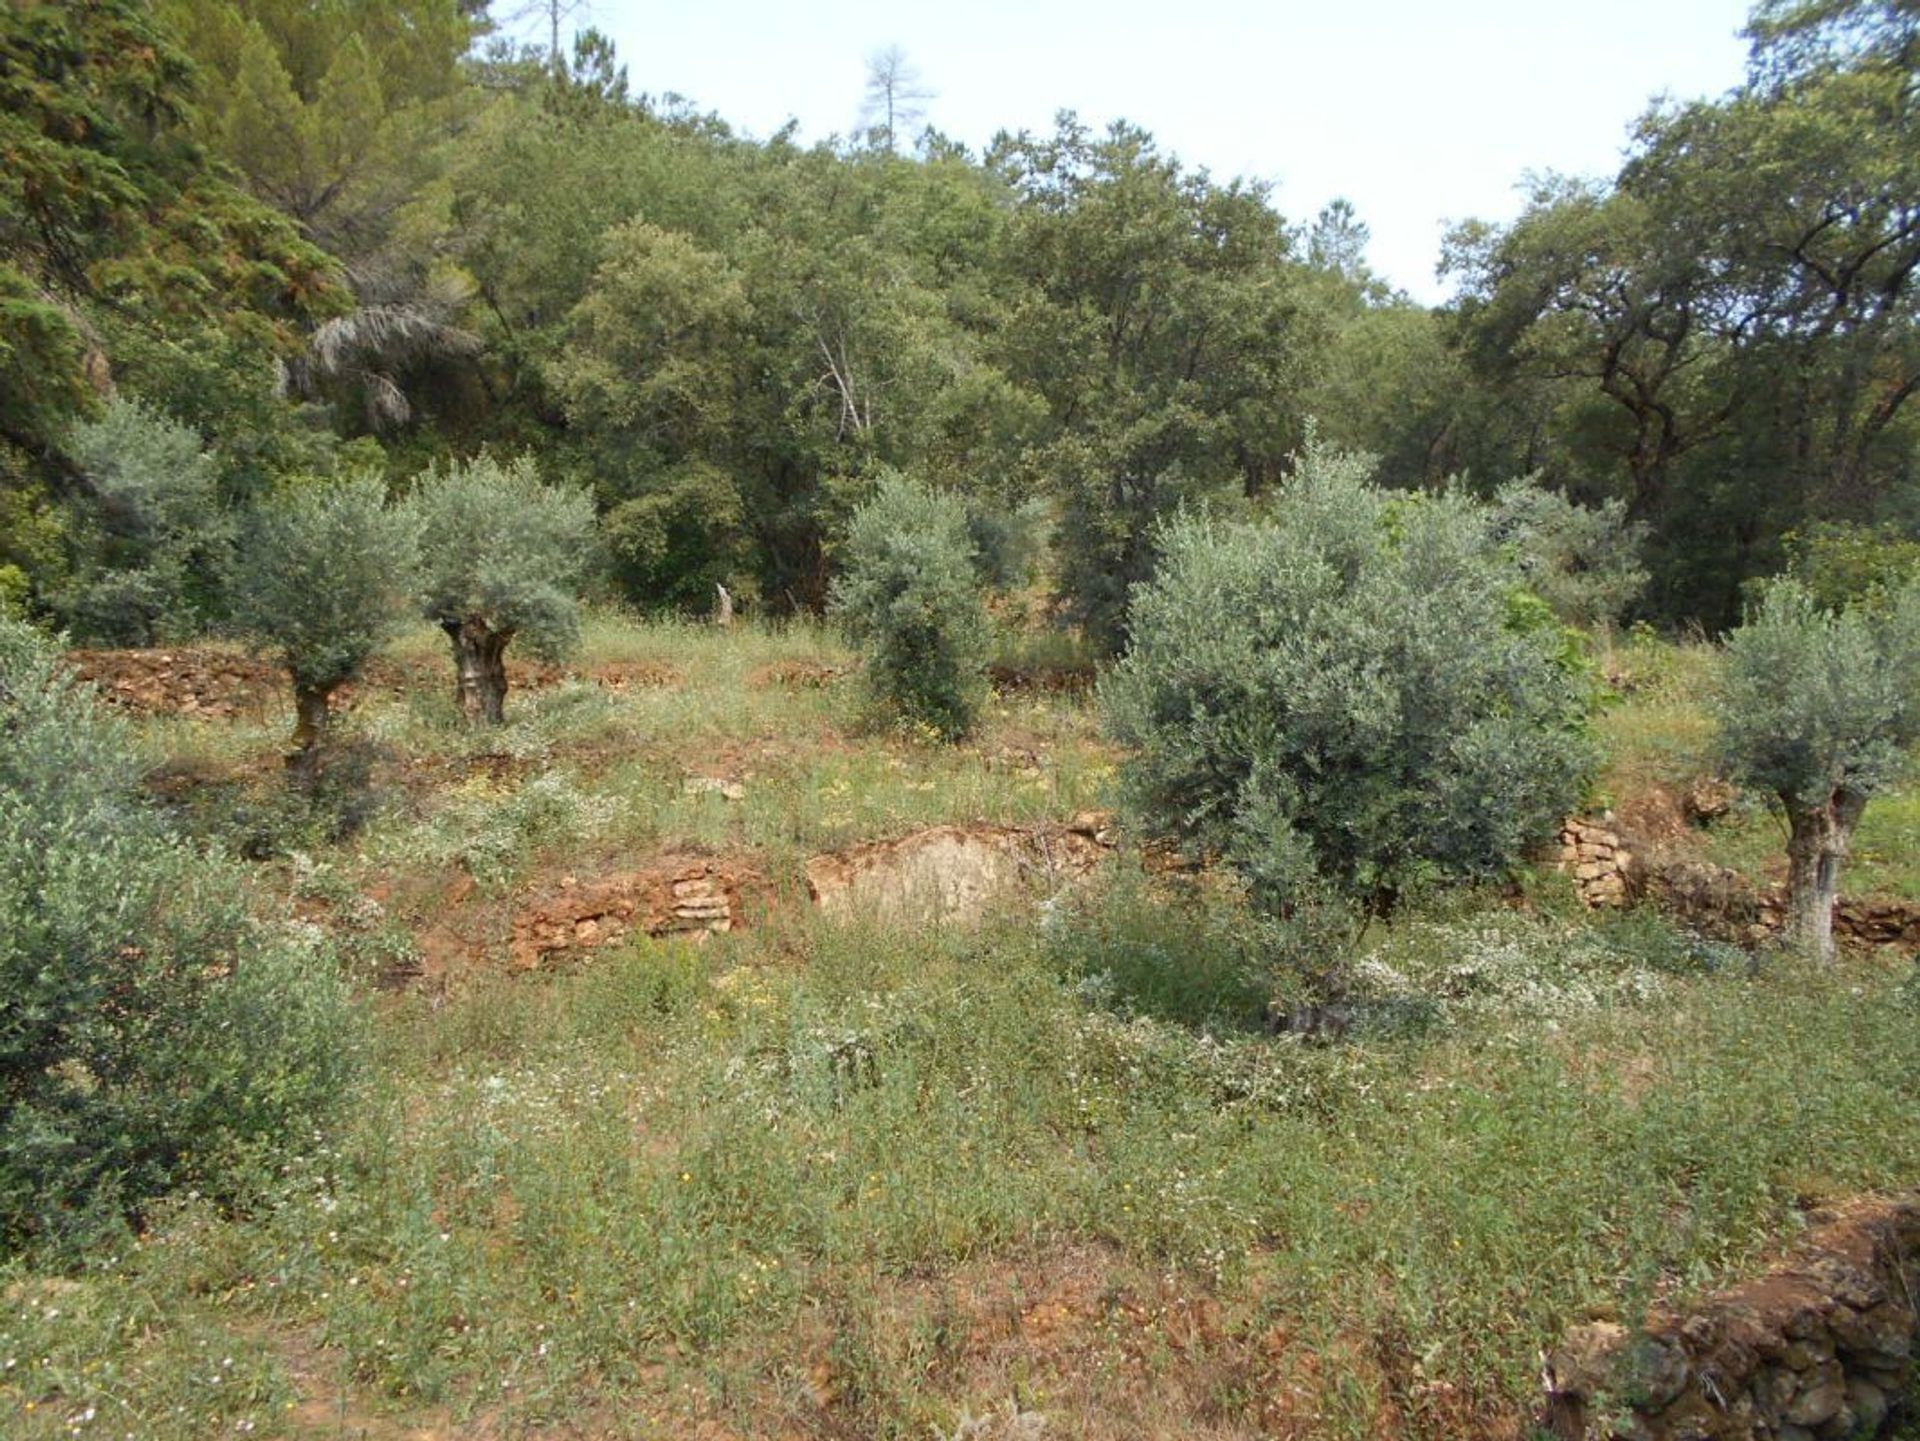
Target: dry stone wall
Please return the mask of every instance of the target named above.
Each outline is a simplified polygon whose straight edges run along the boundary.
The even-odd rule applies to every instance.
[[[80,679],[94,684],[107,702],[135,712],[178,714],[198,718],[227,719],[264,710],[277,702],[281,675],[267,661],[240,651],[206,647],[171,650],[76,650],[67,655]]]
[[[1778,934],[1786,924],[1786,897],[1782,886],[1758,886],[1739,871],[1701,861],[1665,857],[1632,841],[1605,818],[1573,817],[1562,826],[1555,855],[1556,868],[1572,876],[1582,899],[1593,908],[1619,907],[1645,899],[1707,934],[1744,945],[1756,945]],[[1895,899],[1842,896],[1834,911],[1835,936],[1862,945],[1897,946],[1920,952],[1920,905]]]
[[[615,943],[636,932],[657,938],[680,937],[697,941],[735,929],[741,922],[741,877],[706,859],[688,859],[584,881],[566,876],[555,889],[522,906],[512,925],[511,957],[516,968],[527,969],[563,962],[581,953]]]
[[[169,649],[86,649],[67,652],[78,678],[93,684],[108,703],[139,713],[176,714],[202,719],[226,719],[267,714],[290,706],[289,685],[282,670],[261,656],[221,646],[194,646]],[[510,687],[516,691],[542,689],[569,680],[588,680],[615,693],[678,683],[678,674],[663,664],[639,660],[610,662],[582,670],[513,657],[507,663]],[[342,686],[333,697],[336,708],[348,709],[367,691],[400,694],[452,685],[452,671],[444,658],[429,656],[375,657],[359,680]]]
[[[1621,836],[1603,822],[1574,816],[1564,823],[1559,838],[1557,869],[1572,875],[1584,901],[1595,908],[1622,906],[1638,894],[1640,878],[1637,856]]]
[[[1638,1332],[1605,1321],[1573,1329],[1546,1362],[1547,1395],[1541,1424],[1560,1441],[1834,1441],[1886,1437],[1907,1413],[1919,1320],[1914,1297],[1920,1278],[1920,1192],[1868,1201],[1827,1216],[1773,1271],[1710,1297],[1692,1310],[1660,1316]]]

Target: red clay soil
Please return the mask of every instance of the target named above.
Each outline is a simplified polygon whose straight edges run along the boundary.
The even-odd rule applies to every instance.
[[[71,651],[69,657],[81,678],[95,684],[108,702],[139,712],[221,719],[265,715],[291,704],[287,678],[269,659],[230,648],[193,646],[176,648]],[[583,667],[510,659],[507,664],[510,691],[543,690],[570,680],[589,680],[614,693],[678,684],[681,676],[670,666],[653,661],[625,660]],[[350,708],[359,695],[372,691],[395,695],[452,687],[451,664],[423,656],[375,659],[359,682],[343,686],[334,697],[338,708]]]

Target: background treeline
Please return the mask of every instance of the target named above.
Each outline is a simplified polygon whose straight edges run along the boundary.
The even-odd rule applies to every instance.
[[[719,581],[768,614],[823,606],[852,513],[896,471],[962,501],[983,566],[1003,583],[1045,542],[1063,615],[1108,649],[1126,639],[1128,587],[1152,573],[1160,522],[1177,511],[1259,509],[1309,441],[1375,454],[1384,486],[1437,490],[1455,475],[1489,496],[1517,477],[1645,529],[1643,618],[1719,628],[1739,619],[1746,580],[1788,568],[1847,591],[1920,555],[1915,268],[1920,262],[1919,18],[1907,3],[1766,0],[1755,14],[1750,78],[1726,98],[1650,110],[1616,178],[1542,178],[1514,224],[1459,226],[1446,249],[1457,298],[1433,310],[1394,292],[1364,266],[1365,225],[1339,202],[1305,226],[1279,215],[1264,187],[1191,168],[1124,123],[1098,132],[1063,114],[1052,134],[1003,135],[978,156],[939,134],[753,140],[678,100],[635,95],[609,44],[590,32],[563,58],[494,43],[484,5],[458,0],[20,0],[0,17],[0,602],[103,641],[149,642],[226,623],[232,554],[251,503],[324,477],[375,470],[394,494],[447,458],[534,453],[547,480],[591,491],[612,589],[639,608],[705,610]]]

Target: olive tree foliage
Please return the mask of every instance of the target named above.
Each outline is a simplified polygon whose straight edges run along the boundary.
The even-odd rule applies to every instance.
[[[1783,808],[1789,827],[1789,919],[1795,941],[1823,961],[1833,956],[1832,912],[1852,835],[1870,799],[1901,776],[1920,733],[1920,581],[1910,581],[1882,607],[1828,610],[1798,581],[1785,578],[1767,587],[1747,619],[1727,640],[1724,680],[1715,705],[1723,762],[1733,777],[1771,795]]]
[[[1566,623],[1592,628],[1617,621],[1643,590],[1649,577],[1639,558],[1647,527],[1627,519],[1625,501],[1613,500],[1594,507],[1583,506],[1527,478],[1502,486],[1494,498],[1492,532],[1496,540],[1512,546],[1529,587]]]
[[[132,400],[114,399],[97,418],[75,424],[67,446],[87,486],[71,522],[78,554],[73,582],[58,608],[80,638],[104,643],[149,645],[202,632],[220,611],[220,577],[232,538],[232,520],[219,503],[217,463],[194,431]]]
[[[276,656],[292,678],[297,719],[288,762],[297,766],[310,762],[328,733],[332,692],[356,676],[369,658],[390,638],[407,613],[408,589],[418,557],[414,514],[388,505],[383,480],[370,474],[330,483],[313,482],[259,502],[245,519],[230,582],[233,616],[240,629]]]
[[[577,643],[579,618],[578,590],[591,567],[595,545],[593,505],[586,493],[544,483],[529,456],[504,463],[486,455],[426,472],[419,480],[404,509],[420,545],[417,596],[422,613],[449,637],[457,670],[457,700],[469,721],[501,722],[507,689],[504,652],[519,637],[538,655],[559,657]]]
[[[833,588],[832,606],[851,640],[865,651],[867,683],[878,706],[897,718],[953,741],[970,731],[987,694],[986,675],[990,630],[975,569],[965,505],[957,496],[935,492],[897,475],[884,478],[874,496],[854,512],[843,549],[843,568]]]
[[[52,643],[21,623],[0,620],[0,1249],[24,1243],[79,1246],[173,1186],[190,1185],[215,1198],[237,1197],[281,1148],[312,1137],[351,1076],[358,1025],[333,959],[307,941],[253,921],[239,877],[171,834],[140,788],[140,767],[123,725],[66,672]]]
[[[1134,752],[1122,771],[1125,802],[1146,831],[1235,866],[1260,906],[1276,913],[1329,894],[1378,914],[1423,881],[1498,878],[1580,802],[1595,757],[1584,727],[1591,685],[1568,654],[1566,633],[1527,592],[1511,554],[1489,543],[1490,513],[1462,494],[1395,498],[1372,484],[1373,459],[1310,443],[1263,523],[1232,523],[1184,516],[1162,529],[1160,571],[1134,595],[1133,647],[1099,688],[1109,732]]]

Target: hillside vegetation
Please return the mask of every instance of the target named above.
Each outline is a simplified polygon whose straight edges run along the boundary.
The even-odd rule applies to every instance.
[[[367,772],[307,809],[286,802],[278,773],[283,694],[256,692],[232,720],[143,716],[135,732],[165,806],[190,827],[261,855],[262,910],[325,926],[370,997],[373,1049],[342,1126],[289,1161],[245,1209],[179,1193],[71,1273],[12,1262],[0,1345],[23,1436],[66,1435],[76,1416],[107,1435],[923,1435],[1033,1412],[1063,1435],[1525,1435],[1539,1352],[1569,1321],[1699,1291],[1771,1251],[1810,1204],[1911,1179],[1920,1163],[1920,1049],[1910,961],[1864,953],[1829,971],[1691,939],[1648,912],[1588,913],[1544,871],[1524,893],[1440,896],[1372,928],[1353,953],[1354,991],[1377,999],[1337,1045],[1267,1029],[1268,1003],[1289,998],[1265,925],[1223,877],[1160,872],[1129,848],[1036,919],[1019,895],[977,929],[853,925],[816,917],[800,878],[810,855],[939,823],[1064,824],[1105,796],[1114,762],[1085,697],[1004,688],[958,748],[873,733],[841,644],[809,626],[730,631],[593,618],[575,674],[529,695],[503,730],[467,731],[439,674],[366,689],[349,712]],[[739,930],[701,943],[633,937],[526,973],[511,958],[510,918],[557,888],[690,852],[765,879]],[[1617,780],[1651,755],[1677,767],[1699,725],[1684,652],[1639,642],[1630,659],[1648,679],[1607,717]],[[362,784],[375,807],[356,836],[327,836]],[[684,786],[690,776],[737,782],[740,799]]]
[[[1448,300],[1432,308],[1367,267],[1365,225],[1346,203],[1284,217],[1265,183],[1213,176],[1124,121],[1096,130],[1068,113],[975,151],[917,122],[921,86],[898,48],[876,52],[855,136],[756,138],[674,96],[639,95],[603,34],[515,45],[485,0],[15,0],[0,11],[0,1433],[21,1438],[1530,1438],[1571,1414],[1640,1437],[1829,1440],[1913,1424],[1911,1255],[1881,1255],[1872,1284],[1795,1252],[1824,1294],[1817,1323],[1761,1324],[1735,1297],[1740,1365],[1708,1365],[1692,1308],[1798,1239],[1895,1248],[1920,1183],[1920,11],[1909,0],[1759,0],[1729,93],[1643,115],[1611,178],[1537,177],[1511,223],[1462,222],[1447,239]],[[1581,1389],[1549,1359],[1604,1335],[1617,1366]]]

